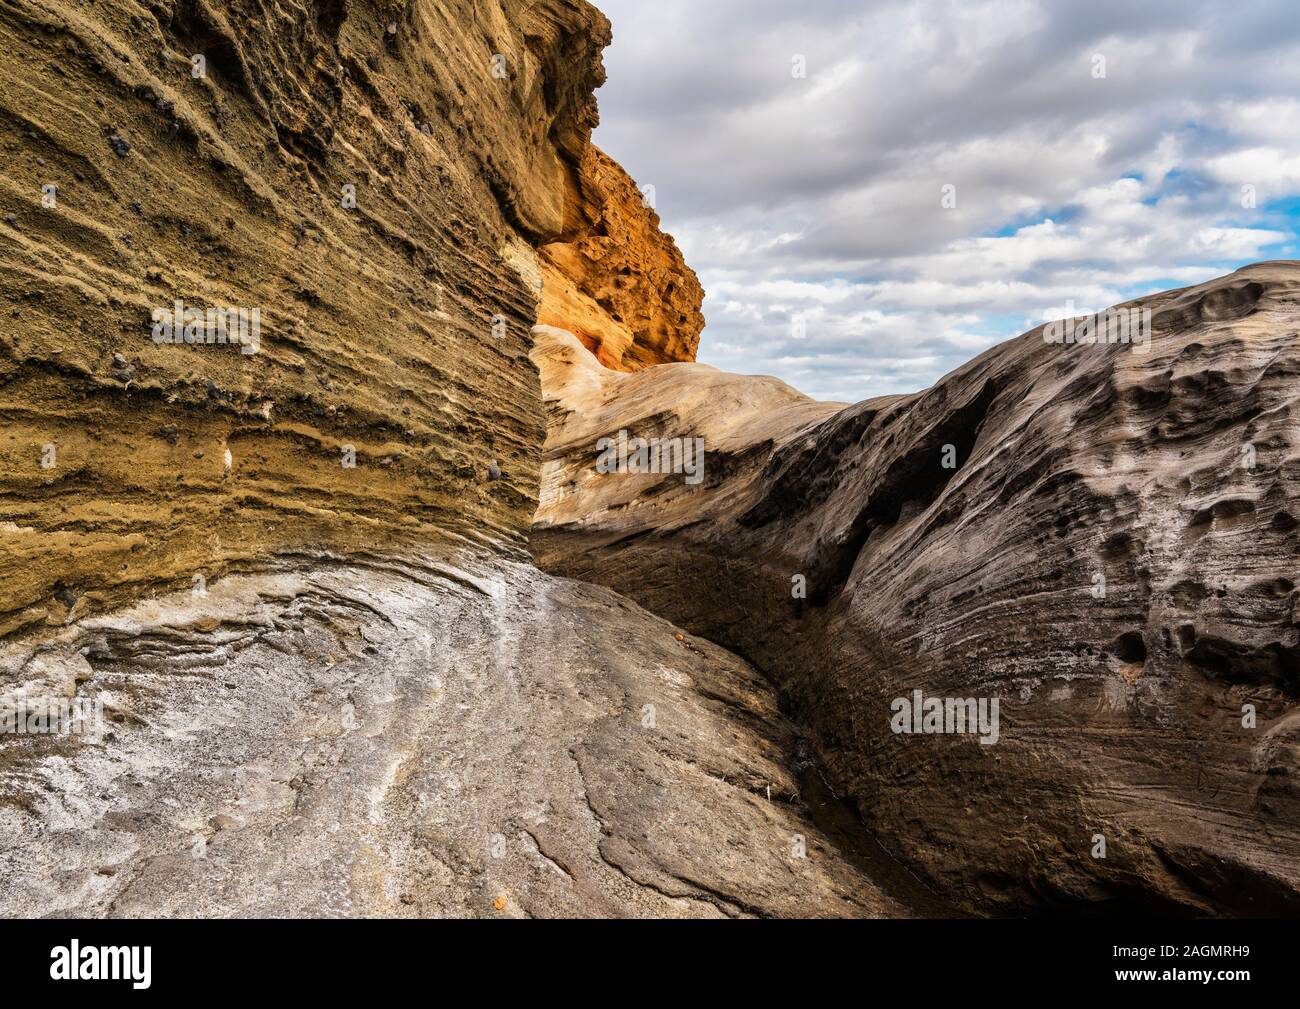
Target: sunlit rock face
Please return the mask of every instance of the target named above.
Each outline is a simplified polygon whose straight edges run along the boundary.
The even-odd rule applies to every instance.
[[[582,354],[572,337],[542,331],[536,351],[551,418],[533,552],[543,568],[607,585],[752,661],[774,679],[795,719],[809,727],[832,782],[849,792],[881,841],[929,882],[973,910],[1153,910],[1176,913],[1293,913],[1300,905],[1300,798],[1295,785],[1300,744],[1300,564],[1300,434],[1296,414],[1300,265],[1273,262],[1136,303],[1129,342],[1089,343],[1084,325],[1035,331],[990,350],[925,391],[843,407],[813,404],[767,379],[746,379],[682,364],[617,376]],[[631,437],[705,439],[703,479],[691,484],[683,472],[598,471],[601,440],[623,430]],[[944,708],[934,721],[927,701],[971,702],[968,732]]]
[[[588,151],[608,21],[588,4],[567,2],[411,3],[234,1],[220,6],[166,1],[148,6],[18,2],[0,13],[0,140],[4,198],[0,248],[0,633],[50,624],[149,589],[257,564],[267,555],[319,545],[343,552],[378,542],[419,542],[446,530],[521,544],[534,507],[543,413],[527,352],[541,288],[535,246],[572,234],[580,168]],[[155,311],[182,308],[256,311],[257,347],[183,342],[219,334],[176,322],[176,343],[161,342]],[[502,478],[484,478],[494,460]]]
[[[199,600],[186,590],[76,623],[35,650],[0,649],[0,667],[48,695],[61,677],[104,705],[101,733],[5,739],[0,768],[0,911],[7,915],[112,916],[630,916],[691,917],[907,915],[910,906],[880,887],[801,789],[795,728],[777,709],[775,693],[752,667],[709,642],[691,637],[604,588],[558,579],[479,548],[303,566],[221,579]]]
[[[594,146],[587,147],[578,176],[575,232],[541,247],[543,294],[538,322],[571,331],[602,365],[615,370],[631,371],[661,363],[694,361],[704,321],[700,309],[704,293],[694,272],[687,265],[672,238],[660,231],[652,184],[639,188],[620,166]]]

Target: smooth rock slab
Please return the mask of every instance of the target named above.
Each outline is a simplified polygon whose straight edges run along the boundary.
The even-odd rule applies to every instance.
[[[0,737],[0,913],[25,916],[551,916],[898,915],[906,912],[838,851],[810,820],[789,761],[798,739],[753,668],[714,645],[689,636],[606,589],[548,576],[527,565],[473,554],[453,563],[376,561],[338,565],[322,560],[273,574],[231,576],[211,584],[205,597],[182,592],[74,625],[45,642],[9,646],[0,656],[0,698],[14,693],[34,668],[49,682],[76,681],[76,695],[105,701],[105,737]],[[48,672],[61,664],[76,672],[62,680]]]

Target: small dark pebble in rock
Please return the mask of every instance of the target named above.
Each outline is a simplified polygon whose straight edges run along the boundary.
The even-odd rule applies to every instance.
[[[131,149],[130,143],[124,138],[116,134],[112,134],[109,139],[110,144],[115,153],[120,157],[125,158],[129,153]]]
[[[494,459],[489,466],[487,472],[487,478],[492,481],[500,479],[501,475],[501,471],[496,461]]]

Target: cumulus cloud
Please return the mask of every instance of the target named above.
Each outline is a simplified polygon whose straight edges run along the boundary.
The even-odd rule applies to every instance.
[[[813,395],[843,401],[922,388],[983,349],[1043,321],[1045,314],[1071,304],[1086,312],[1166,287],[1200,282],[1256,259],[1292,256],[1300,168],[1300,24],[1287,0],[1135,4],[1128,0],[734,0],[597,0],[615,26],[596,140],[641,182],[655,185],[658,210],[708,290],[700,360],[738,372],[774,374]]]

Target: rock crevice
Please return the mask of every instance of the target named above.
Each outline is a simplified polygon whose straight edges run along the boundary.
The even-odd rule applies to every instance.
[[[604,368],[569,334],[541,327],[535,352],[550,418],[533,552],[543,569],[604,584],[752,661],[774,680],[794,718],[813,734],[819,759],[885,846],[934,887],[974,912],[1029,911],[1291,914],[1300,908],[1300,809],[1295,792],[1296,641],[1296,382],[1300,372],[1293,326],[1300,300],[1300,267],[1274,262],[1126,307],[1152,311],[1150,345],[1052,344],[1040,329],[988,351],[926,391],[848,406],[812,403],[775,383],[678,363],[626,375]],[[706,478],[696,487],[675,473],[596,473],[593,446],[621,428],[633,435],[705,438]],[[1001,728],[994,746],[963,735],[894,733],[892,707],[919,689],[925,697],[999,700]]]

